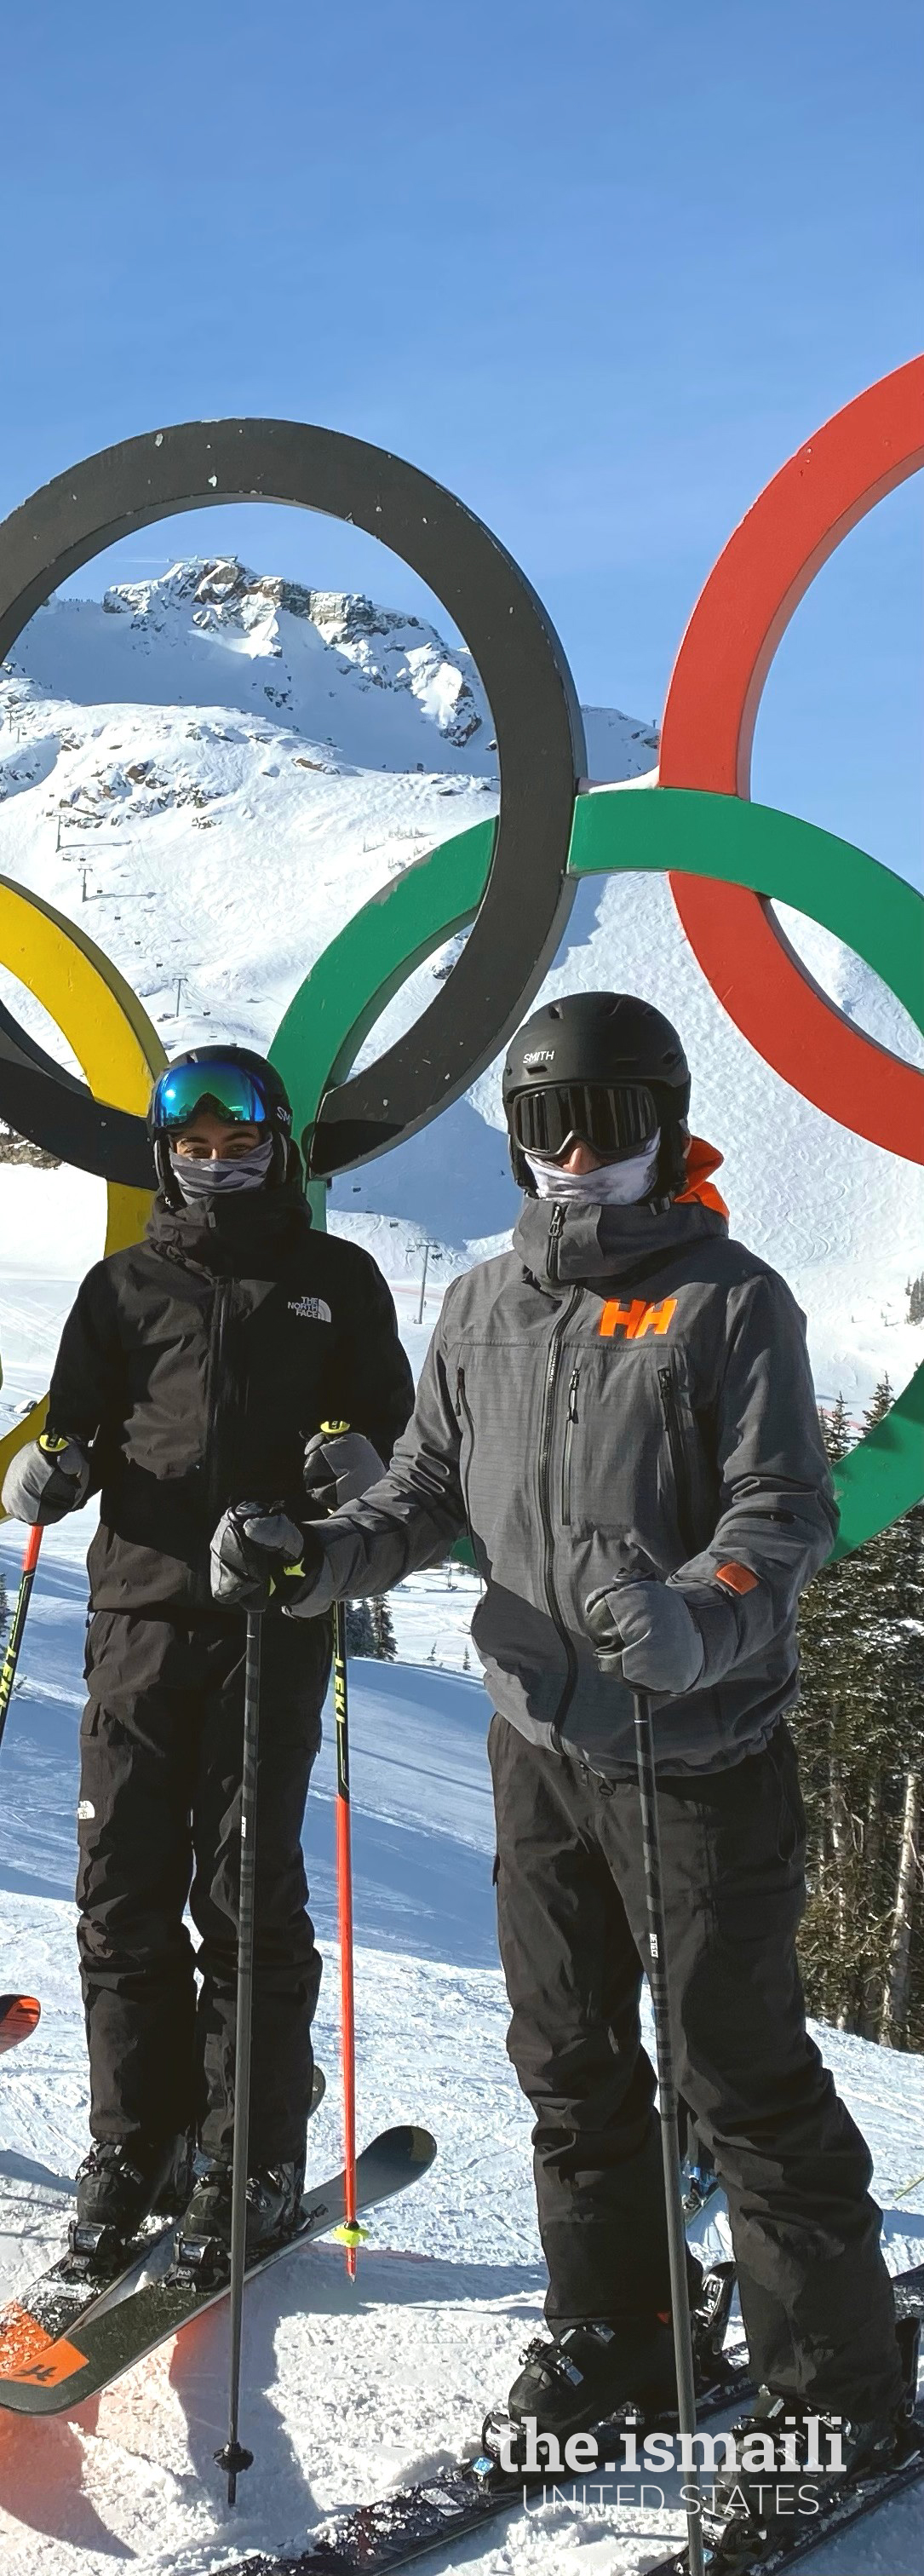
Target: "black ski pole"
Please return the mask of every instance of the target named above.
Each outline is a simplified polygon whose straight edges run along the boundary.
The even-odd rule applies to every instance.
[[[634,1698],[637,1774],[641,1806],[649,1949],[648,1977],[654,2020],[668,2239],[679,2428],[681,2436],[694,2436],[697,2428],[695,2382],[682,2188],[677,2095],[671,2039],[660,1838],[652,1724],[648,1694],[636,1691]],[[690,2576],[704,2576],[701,2490],[691,2437],[690,2450],[691,2470],[684,2470],[687,2493],[688,2556]]]
[[[0,1669],[0,1744],[5,1729],[43,1533],[41,1524],[30,1527],[24,1553],[19,1587],[6,1647]]]
[[[214,2456],[228,2476],[228,2504],[236,2504],[237,2476],[252,2465],[253,2453],[240,2444],[238,2433],[240,2392],[243,2298],[246,2267],[246,2238],[251,2060],[258,1749],[259,1743],[262,1612],[247,1612],[241,1809],[240,1832],[241,1841],[236,2014],[230,2266],[230,2336],[228,2441]]]
[[[345,2214],[343,2223],[334,2233],[345,2246],[348,2278],[356,2280],[358,2245],[365,2240],[366,2232],[357,2222],[356,2148],[356,2065],[353,1907],[349,1753],[349,1708],[345,1602],[339,1601],[333,1604],[333,1666],[337,1780],[336,1825],[337,1898],[341,1975],[341,2051],[344,2098],[344,2132]],[[321,1433],[335,1437],[348,1433],[350,1425],[345,1421],[322,1422]]]

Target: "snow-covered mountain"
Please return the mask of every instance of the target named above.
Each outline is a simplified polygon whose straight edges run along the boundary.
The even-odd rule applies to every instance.
[[[363,595],[312,590],[278,576],[256,575],[234,558],[181,560],[159,579],[109,587],[101,601],[59,597],[40,610],[17,645],[11,667],[28,675],[45,695],[83,705],[131,699],[163,707],[219,707],[279,723],[367,769],[415,773],[432,769],[497,779],[496,744],[488,701],[469,651],[447,645],[432,626],[412,615],[379,606]],[[608,709],[586,711],[592,776],[602,779],[632,776],[650,767],[657,748],[655,730]]]
[[[0,868],[80,919],[138,989],[169,1050],[218,1033],[265,1046],[309,965],[366,899],[430,846],[496,809],[497,769],[490,714],[470,656],[422,621],[349,594],[322,593],[245,570],[235,559],[193,560],[156,581],[116,586],[100,601],[59,598],[35,616],[0,679]],[[924,1332],[908,1323],[906,1283],[924,1264],[924,1186],[920,1173],[817,1113],[760,1061],[721,1011],[686,943],[664,881],[630,875],[583,884],[546,992],[607,985],[643,991],[678,1020],[693,1062],[693,1123],[723,1149],[733,1228],[787,1273],[807,1311],[818,1392],[860,1407],[884,1368],[901,1385],[924,1349]],[[434,1284],[508,1229],[516,1211],[494,1069],[438,1123],[380,1162],[342,1176],[331,1193],[331,1223],[368,1241],[393,1279],[419,1275],[421,1238],[435,1240]],[[867,967],[801,916],[786,912],[786,931],[839,1006],[885,1044],[924,1062],[922,1039]],[[655,729],[612,710],[587,710],[590,774],[610,782],[653,776]],[[450,959],[445,951],[411,977],[366,1043],[370,1055],[416,1016]],[[38,1008],[3,976],[0,991],[61,1052]]]

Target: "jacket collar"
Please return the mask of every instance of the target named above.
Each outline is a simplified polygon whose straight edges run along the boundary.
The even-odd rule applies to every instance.
[[[545,1290],[567,1285],[633,1284],[677,1251],[705,1239],[728,1234],[728,1209],[707,1176],[721,1164],[722,1156],[702,1139],[691,1138],[687,1154],[687,1184],[673,1201],[649,1199],[628,1207],[565,1207],[560,1203],[526,1198],[512,1241],[529,1275]]]
[[[156,1252],[178,1262],[217,1275],[245,1278],[272,1276],[302,1247],[311,1225],[311,1212],[298,1184],[288,1183],[279,1188],[216,1197],[211,1200],[173,1209],[161,1193],[155,1199],[146,1230],[146,1240]]]

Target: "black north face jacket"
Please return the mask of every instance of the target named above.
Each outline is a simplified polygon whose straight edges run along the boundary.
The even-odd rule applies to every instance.
[[[51,1383],[49,1423],[91,1444],[101,1519],[88,1558],[93,1608],[178,1613],[211,1606],[208,1542],[224,1509],[240,1500],[280,1501],[301,1520],[306,1509],[301,1477],[304,1442],[325,1420],[342,1419],[366,1435],[387,1462],[413,1407],[413,1381],[398,1335],[393,1301],[375,1262],[356,1245],[312,1230],[310,1212],[295,1182],[277,1190],[241,1193],[175,1212],[158,1198],[143,1242],[96,1264],[86,1276],[66,1325]]]

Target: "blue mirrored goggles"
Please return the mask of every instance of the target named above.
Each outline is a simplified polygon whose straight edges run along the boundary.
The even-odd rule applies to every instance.
[[[151,1106],[151,1123],[156,1131],[185,1128],[200,1107],[231,1124],[266,1125],[270,1116],[264,1087],[252,1072],[231,1061],[225,1064],[218,1061],[205,1064],[186,1064],[166,1070],[156,1083]]]

